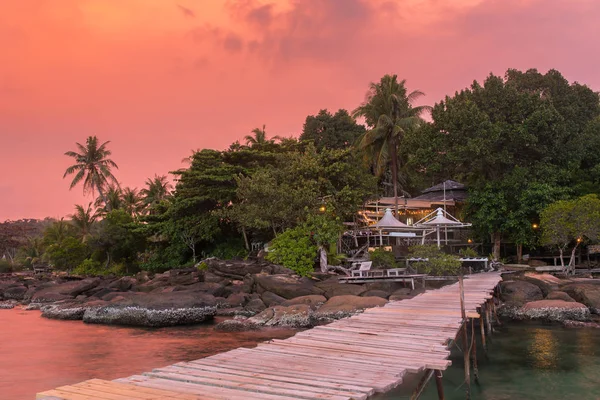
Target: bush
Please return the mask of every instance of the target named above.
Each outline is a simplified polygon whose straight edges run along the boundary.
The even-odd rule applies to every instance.
[[[125,265],[120,263],[112,263],[109,268],[105,268],[103,263],[89,258],[85,260],[73,270],[73,274],[80,275],[98,275],[102,276],[109,275],[124,275],[126,271]]]
[[[429,261],[416,263],[417,269],[422,273],[426,273],[432,275],[456,275],[460,272],[461,264],[458,257],[444,253],[435,245],[417,245],[409,248],[410,257],[421,258],[427,258]]]
[[[8,273],[13,272],[13,270],[12,266],[9,262],[9,261],[4,259],[0,259],[0,273]]]
[[[238,258],[247,258],[248,252],[245,248],[242,240],[229,240],[225,242],[218,243],[215,247],[209,254],[210,257],[214,257],[225,260],[229,259]]]
[[[463,248],[459,250],[459,254],[461,257],[470,258],[475,258],[480,256],[478,254],[474,249],[466,247],[468,248]]]
[[[271,241],[270,251],[266,255],[267,260],[284,266],[292,270],[302,276],[309,276],[314,270],[315,260],[317,253],[318,247],[311,239],[302,226],[291,229],[289,229]]]
[[[370,259],[373,263],[373,267],[377,268],[384,269],[396,268],[396,263],[394,254],[392,252],[381,249],[376,249],[370,253]]]

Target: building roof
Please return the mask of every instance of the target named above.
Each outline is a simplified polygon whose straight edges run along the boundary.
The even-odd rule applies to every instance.
[[[421,195],[413,198],[415,200],[420,200],[434,202],[443,202],[445,198],[446,203],[453,202],[464,202],[467,197],[467,193],[465,185],[455,181],[448,180],[439,184],[423,190]],[[444,195],[444,183],[445,185],[445,197]]]
[[[375,225],[376,228],[390,229],[397,228],[407,228],[408,226],[397,219],[392,215],[391,209],[387,208],[384,215]]]

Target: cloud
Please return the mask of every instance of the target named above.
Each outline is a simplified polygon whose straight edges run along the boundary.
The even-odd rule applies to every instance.
[[[238,52],[242,50],[243,46],[243,41],[242,39],[239,35],[229,32],[223,40],[223,45],[226,50],[232,52]]]
[[[182,13],[186,18],[195,18],[196,16],[195,12],[192,10],[181,5],[177,4],[177,6]]]

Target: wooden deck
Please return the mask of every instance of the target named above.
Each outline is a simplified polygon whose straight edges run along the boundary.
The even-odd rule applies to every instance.
[[[444,370],[450,365],[448,345],[457,335],[464,321],[461,316],[459,283],[429,291],[409,300],[389,302],[386,306],[367,310],[361,314],[302,332],[288,339],[265,342],[252,349],[242,348],[205,358],[156,369],[151,372],[111,381],[95,379],[39,393],[36,399],[59,400],[197,399],[271,399],[275,400],[320,399],[340,400],[365,399],[376,393],[385,392],[399,385],[406,373],[430,370]],[[467,318],[479,318],[478,307],[492,299],[493,290],[501,279],[498,271],[473,275],[464,280],[464,299]]]

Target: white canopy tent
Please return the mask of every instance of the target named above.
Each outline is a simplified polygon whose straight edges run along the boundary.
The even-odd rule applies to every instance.
[[[412,232],[406,232],[406,230],[411,230],[411,227],[395,218],[390,208],[386,208],[384,215],[373,227],[375,229],[379,231],[380,243],[383,246],[383,230],[393,231],[389,232],[387,236],[396,237],[416,237],[416,233]]]
[[[434,228],[437,233],[437,242],[438,248],[441,247],[441,227],[447,228],[449,227],[456,228],[470,227],[473,224],[467,223],[463,223],[454,217],[442,208],[437,208],[437,209],[420,220],[415,223],[415,227],[428,228]],[[426,233],[423,231],[423,242],[425,239]]]

